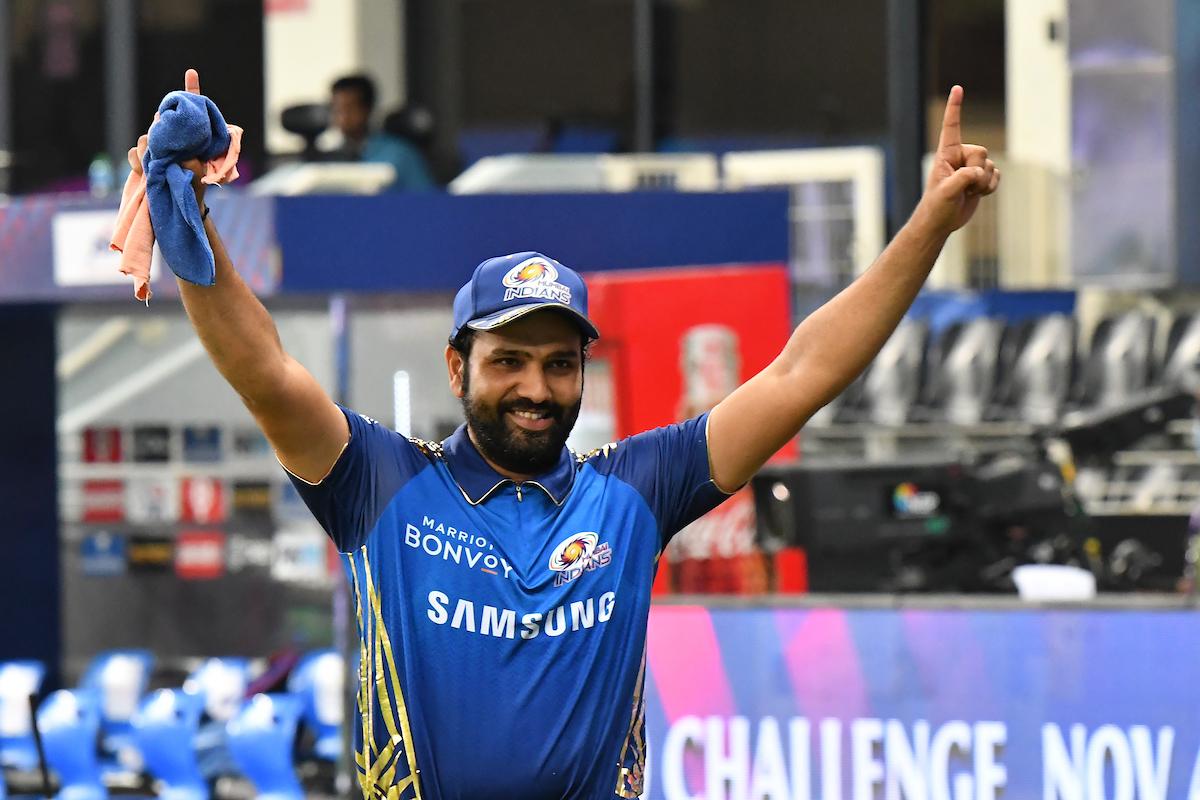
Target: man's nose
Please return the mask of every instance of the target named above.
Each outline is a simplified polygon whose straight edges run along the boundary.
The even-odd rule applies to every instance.
[[[540,366],[530,365],[523,373],[518,389],[519,393],[522,398],[534,403],[544,403],[549,401],[551,396],[549,386],[544,371]]]

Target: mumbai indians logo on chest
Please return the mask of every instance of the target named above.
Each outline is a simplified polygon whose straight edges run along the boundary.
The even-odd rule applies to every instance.
[[[568,288],[557,282],[558,276],[557,268],[539,257],[523,261],[510,269],[503,279],[503,283],[506,288],[503,299],[505,302],[516,299],[539,298],[570,304],[571,293]]]
[[[598,543],[598,534],[594,532],[580,532],[569,537],[558,544],[554,549],[549,559],[549,568],[556,573],[554,587],[562,586],[578,578],[586,571],[591,571],[608,565],[611,560],[611,549],[608,543]]]

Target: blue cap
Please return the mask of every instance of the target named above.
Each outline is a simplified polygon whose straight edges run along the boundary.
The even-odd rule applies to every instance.
[[[478,265],[469,281],[458,291],[453,304],[453,329],[450,336],[452,341],[464,327],[484,331],[495,329],[537,310],[549,308],[570,313],[587,339],[599,339],[599,332],[587,316],[587,287],[578,273],[555,260],[537,252],[528,251],[489,259]]]

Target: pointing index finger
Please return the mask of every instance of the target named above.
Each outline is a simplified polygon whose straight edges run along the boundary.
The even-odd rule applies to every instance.
[[[945,110],[938,147],[939,151],[952,150],[960,148],[962,144],[961,125],[961,113],[964,91],[960,85],[954,85],[951,90]]]
[[[185,90],[191,93],[200,94],[200,88],[198,72],[195,68],[188,68],[185,73]]]

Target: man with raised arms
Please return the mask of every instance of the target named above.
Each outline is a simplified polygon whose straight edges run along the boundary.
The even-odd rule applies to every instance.
[[[1001,176],[983,147],[962,143],[959,124],[964,91],[953,87],[926,191],[911,218],[866,273],[799,324],[776,359],[706,414],[577,456],[564,445],[580,410],[587,345],[601,335],[588,318],[587,287],[575,271],[540,253],[526,252],[486,259],[457,294],[445,355],[450,390],[462,401],[465,424],[441,444],[409,439],[334,403],[306,369],[283,350],[270,316],[234,271],[211,216],[204,223],[217,260],[215,286],[180,285],[184,307],[213,361],[257,420],[309,507],[343,554],[358,613],[361,675],[354,761],[365,796],[372,798],[614,798],[640,795],[645,759],[642,692],[650,592],[658,557],[673,534],[741,486],[825,404],[845,388],[872,360],[914,300],[948,236],[971,218],[982,197],[995,191]],[[185,88],[199,92],[199,78],[189,69]],[[202,209],[204,186],[195,187]]]

